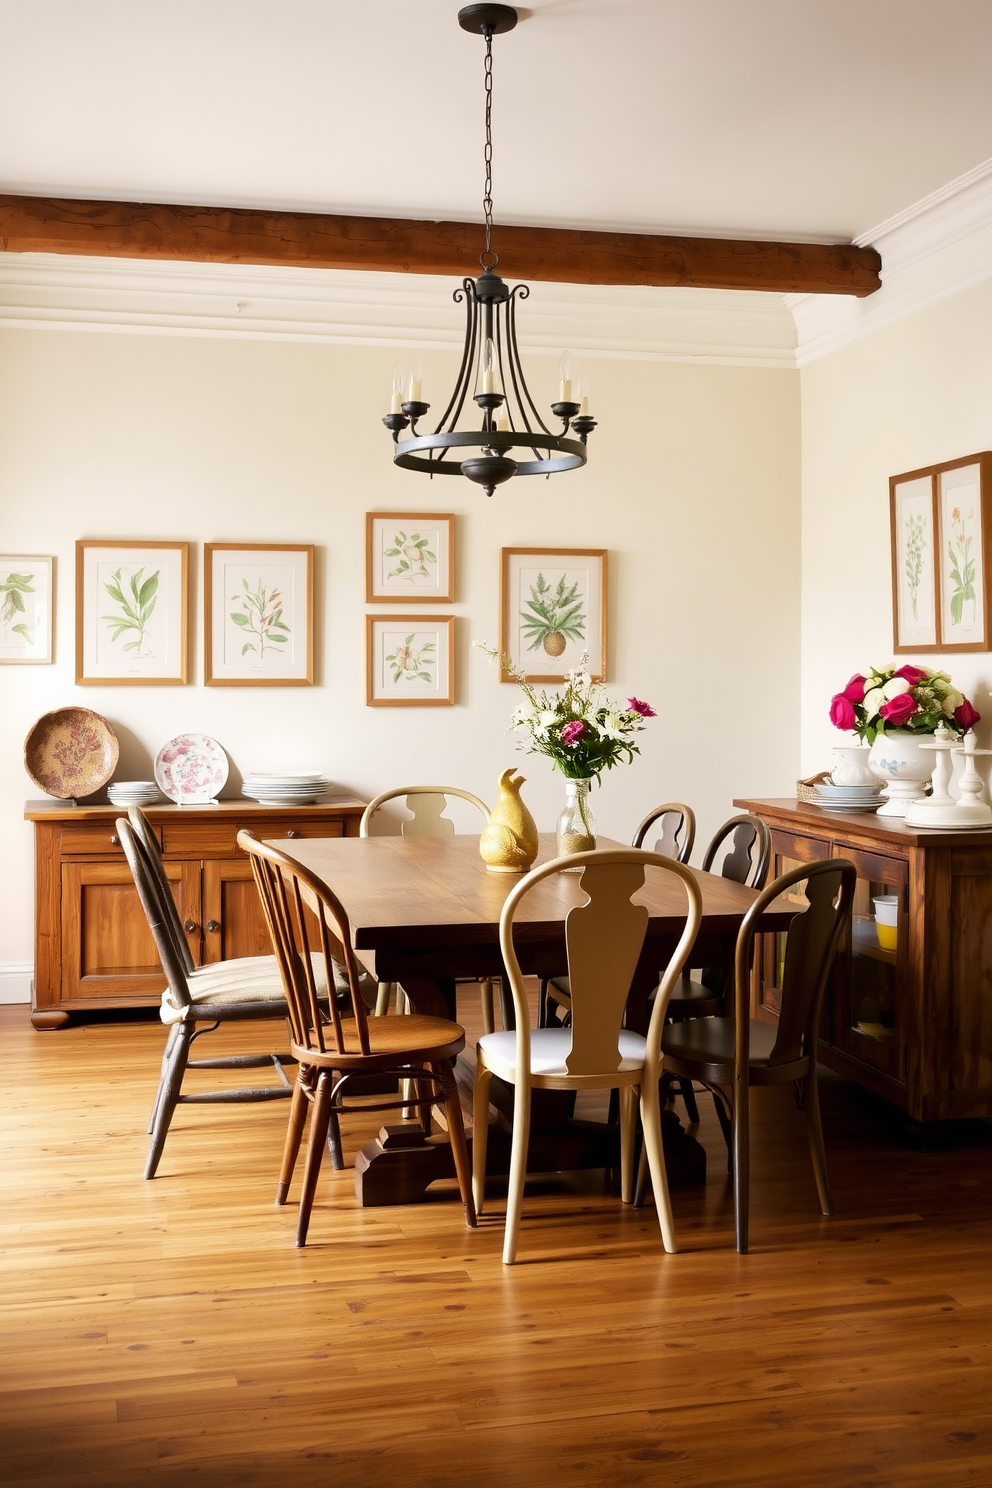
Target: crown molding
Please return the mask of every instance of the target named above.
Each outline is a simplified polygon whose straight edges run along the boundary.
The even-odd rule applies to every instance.
[[[801,367],[992,277],[992,160],[988,160],[854,240],[860,246],[874,246],[882,256],[882,288],[868,299],[798,295],[784,297],[795,319],[798,336],[796,360]]]
[[[244,338],[371,346],[461,348],[464,311],[451,300],[455,284],[446,277],[357,271],[132,260],[25,253],[0,256],[0,326]],[[535,283],[520,319],[520,344],[530,352],[559,355],[563,344],[584,356],[636,360],[795,368],[795,327],[782,295],[767,292]]]

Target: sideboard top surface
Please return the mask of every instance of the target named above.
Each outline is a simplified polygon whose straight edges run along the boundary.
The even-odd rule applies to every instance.
[[[308,816],[325,817],[362,814],[367,802],[349,794],[344,793],[323,798],[319,804],[280,806],[267,806],[247,798],[222,800],[212,804],[179,806],[171,802],[153,803],[142,806],[142,810],[153,822],[168,819],[206,820],[249,812],[275,818]],[[107,803],[74,806],[64,801],[53,799],[29,801],[25,804],[24,818],[36,822],[96,820],[126,816],[126,808]]]
[[[821,835],[827,832],[847,838],[856,836],[874,844],[887,844],[898,847],[992,847],[992,829],[961,831],[911,828],[900,818],[880,817],[875,813],[859,813],[826,811],[817,805],[790,798],[755,799],[741,798],[734,801],[734,806],[795,831],[809,830]]]

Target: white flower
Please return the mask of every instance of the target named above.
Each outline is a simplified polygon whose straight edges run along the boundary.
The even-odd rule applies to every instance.
[[[955,689],[950,688],[943,700],[942,705],[943,712],[949,717],[953,717],[956,710],[964,702],[964,696]]]
[[[885,683],[881,690],[883,696],[885,700],[889,701],[909,691],[910,687],[908,682],[904,678],[892,677],[889,681]]]
[[[624,715],[618,712],[612,711],[606,714],[602,722],[597,725],[602,736],[608,739],[622,742],[625,736]]]
[[[869,718],[877,714],[881,705],[885,701],[885,697],[882,688],[877,687],[866,693],[863,702],[863,706],[866,714]]]

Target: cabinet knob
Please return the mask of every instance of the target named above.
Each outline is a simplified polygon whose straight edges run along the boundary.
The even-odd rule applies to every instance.
[[[212,919],[206,923],[206,931],[213,933],[219,931],[221,926],[219,921]]]
[[[184,930],[188,933],[193,933],[197,928],[196,921],[189,919],[184,922]]]
[[[115,834],[110,835],[110,843],[113,847],[119,845],[119,837]]]
[[[291,839],[297,839],[301,837],[301,832],[297,829],[289,829],[286,836]]]

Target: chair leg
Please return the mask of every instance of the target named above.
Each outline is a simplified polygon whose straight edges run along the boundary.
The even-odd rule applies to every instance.
[[[714,1089],[713,1094],[714,1107],[728,1151],[727,1166],[727,1172],[733,1172],[733,1149],[732,1120],[725,1105]]]
[[[429,1102],[433,1093],[432,1086],[428,1081],[416,1080],[412,1082],[416,1099],[425,1102],[414,1109],[415,1114],[420,1123],[425,1136],[430,1137],[433,1129],[432,1114],[432,1108]]]
[[[659,1079],[646,1077],[641,1084],[641,1118],[648,1163],[665,1251],[674,1254],[677,1248],[662,1140]]]
[[[184,1021],[176,1025],[179,1031],[170,1053],[168,1065],[156,1104],[154,1129],[144,1175],[147,1180],[155,1176],[180,1093],[184,1075],[189,1058],[190,1045],[195,1031],[195,1023]]]
[[[179,1034],[180,1024],[174,1022],[169,1028],[166,1044],[163,1053],[160,1072],[160,1077],[147,1129],[149,1136],[153,1133],[162,1095],[166,1082],[167,1072],[172,1053]]]
[[[695,1097],[692,1080],[685,1077],[678,1077],[676,1082],[684,1103],[688,1119],[691,1124],[698,1124],[700,1119],[698,1108]]]
[[[732,1123],[732,1145],[736,1246],[738,1254],[746,1254],[748,1249],[749,1193],[749,1089],[745,1079],[735,1092]]]
[[[307,1090],[312,1087],[313,1070],[301,1066],[293,1089],[287,1133],[277,1191],[276,1205],[285,1204],[295,1167],[305,1123],[308,1103]]]
[[[812,1065],[805,1081],[805,1111],[807,1132],[815,1178],[822,1212],[826,1216],[832,1215],[832,1201],[820,1113],[816,1067]]]
[[[649,1181],[648,1156],[646,1144],[642,1141],[635,1187],[632,1202],[633,1207],[638,1208],[643,1206],[647,1193]]]
[[[375,1016],[384,1016],[388,1014],[390,1004],[395,984],[390,982],[380,982],[378,985],[375,1009]]]
[[[297,1248],[305,1245],[328,1128],[331,1108],[331,1094],[333,1075],[331,1071],[321,1070],[317,1080],[315,1092],[311,1106],[310,1123],[303,1191],[301,1196],[296,1239]]]
[[[531,1106],[531,1087],[529,1070],[518,1070],[514,1091],[514,1107],[505,1234],[502,1261],[508,1265],[515,1263],[528,1153]]]
[[[494,991],[492,980],[480,982],[481,1008],[484,1034],[489,1034],[495,1031]]]
[[[489,1116],[489,1092],[491,1080],[491,1072],[478,1056],[473,1099],[473,1195],[476,1214],[481,1214],[484,1205]]]
[[[450,1062],[442,1061],[431,1066],[444,1092],[449,1141],[465,1211],[466,1225],[471,1228],[476,1227],[477,1221],[472,1192],[472,1178],[463,1122],[460,1097]]]
[[[621,1196],[623,1204],[631,1204],[634,1194],[634,1160],[638,1095],[638,1086],[628,1085],[620,1088],[621,1165]]]
[[[329,1111],[329,1118],[327,1144],[333,1171],[343,1171],[345,1166],[338,1113],[336,1109],[332,1104]]]

